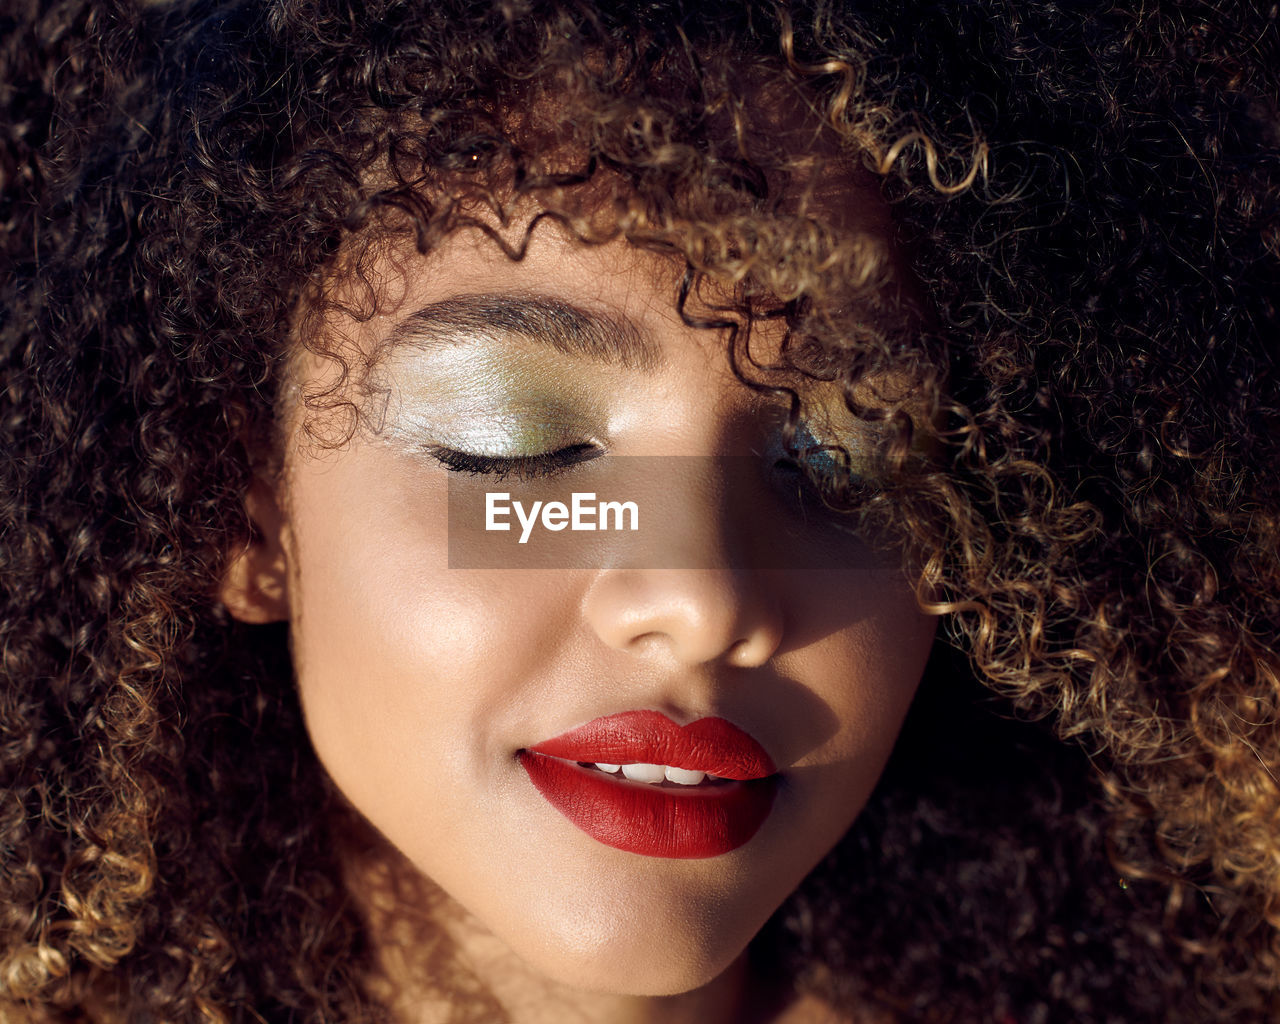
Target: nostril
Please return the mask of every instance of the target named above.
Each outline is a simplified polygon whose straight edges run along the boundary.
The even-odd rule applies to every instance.
[[[613,570],[600,574],[584,597],[583,617],[601,639],[612,648],[635,655],[692,664],[722,661],[732,653],[731,664],[750,667],[767,662],[780,642],[783,624],[776,597],[757,576],[729,570]]]

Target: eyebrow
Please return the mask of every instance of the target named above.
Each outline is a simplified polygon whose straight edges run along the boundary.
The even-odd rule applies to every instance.
[[[394,344],[463,344],[485,339],[524,338],[569,356],[651,372],[663,363],[659,350],[630,320],[591,311],[555,297],[540,295],[476,294],[457,296],[431,304],[405,317],[393,329],[388,339]]]

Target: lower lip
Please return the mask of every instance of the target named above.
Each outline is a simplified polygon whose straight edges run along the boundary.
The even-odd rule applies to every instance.
[[[575,826],[604,845],[645,856],[678,859],[709,858],[729,852],[751,840],[770,812],[776,791],[776,776],[680,790],[622,781],[606,773],[545,755],[524,751],[517,756],[539,793]]]

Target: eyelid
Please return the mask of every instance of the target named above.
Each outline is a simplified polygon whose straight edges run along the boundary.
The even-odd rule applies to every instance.
[[[767,454],[779,455],[785,459],[803,458],[813,463],[835,466],[846,462],[851,454],[848,445],[835,440],[822,440],[814,433],[809,420],[801,418],[796,422],[790,446],[783,442],[784,429],[781,424],[772,434]]]
[[[439,445],[426,446],[427,454],[443,465],[448,471],[476,476],[491,476],[498,480],[514,477],[520,481],[552,476],[606,454],[604,447],[590,442],[582,442],[550,451],[532,455],[514,456],[493,456],[470,452]]]

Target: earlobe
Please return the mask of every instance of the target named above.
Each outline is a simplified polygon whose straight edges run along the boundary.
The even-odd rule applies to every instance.
[[[219,598],[232,617],[243,622],[257,624],[287,620],[289,616],[288,585],[288,565],[285,534],[287,527],[280,501],[272,487],[256,476],[245,497],[245,505],[254,530],[247,543],[230,558],[219,591]]]

